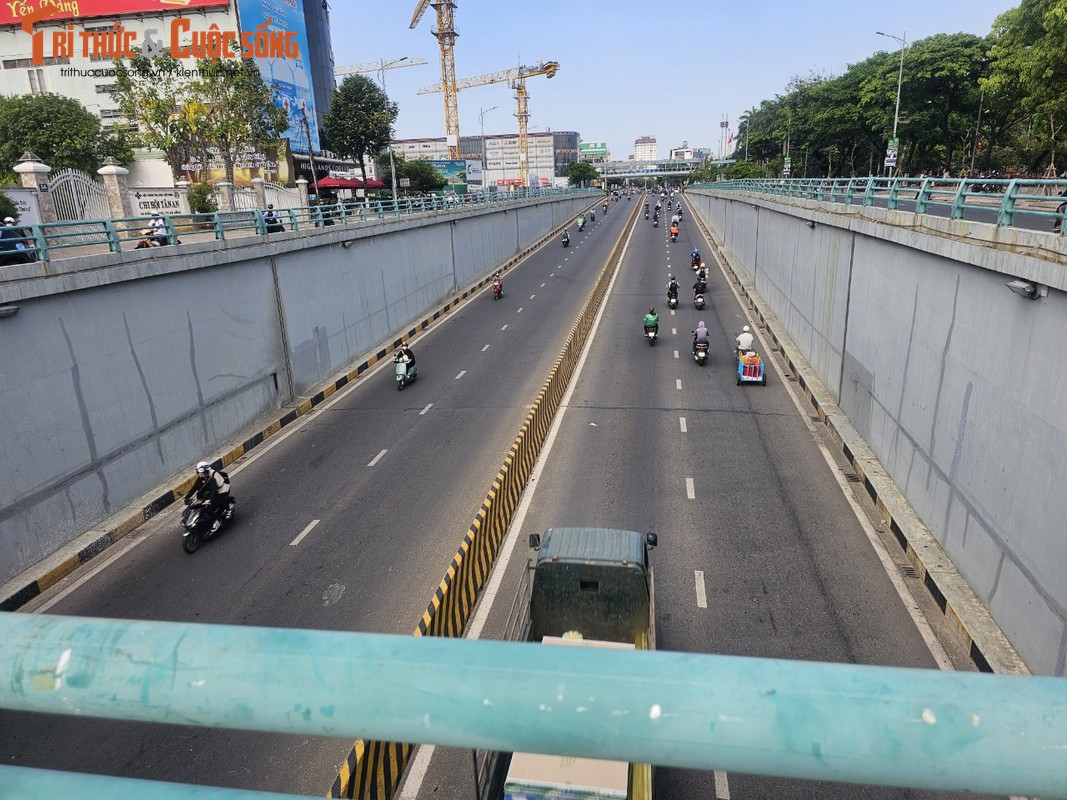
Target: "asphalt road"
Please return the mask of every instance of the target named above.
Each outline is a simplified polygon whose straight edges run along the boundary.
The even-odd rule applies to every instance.
[[[398,393],[390,362],[229,468],[239,505],[235,522],[191,557],[182,552],[177,509],[163,514],[23,609],[75,615],[410,634],[442,577],[620,233],[629,204],[623,203],[580,234],[571,226],[571,246],[565,250],[555,239],[504,277],[505,297],[495,302],[487,289],[412,343],[419,365],[419,379]],[[160,726],[41,715],[0,713],[1,763],[202,784],[323,795],[349,751],[351,741]]]
[[[768,386],[736,386],[730,345],[746,318],[733,293],[707,255],[712,251],[687,215],[678,244],[668,243],[664,231],[639,220],[589,351],[533,491],[522,527],[508,532],[518,540],[496,603],[488,610],[483,637],[499,638],[527,559],[526,535],[555,526],[602,526],[657,532],[660,544],[650,555],[655,571],[657,647],[665,650],[929,668],[938,664],[904,607],[834,472],[820,451],[822,442],[788,394],[778,373],[770,370]],[[947,794],[660,768],[655,773],[656,800],[788,798],[931,798]],[[474,798],[470,752],[436,747],[419,778],[410,773],[401,799]],[[688,253],[695,244],[711,266],[710,305],[700,313],[692,307]],[[702,318],[712,333],[711,363],[701,368],[689,357],[690,332]],[[641,318],[651,303],[661,309],[660,340],[650,348],[642,336]],[[680,278],[682,303],[675,315],[663,311],[668,271]],[[949,659],[967,669],[966,659],[949,643]],[[936,615],[920,586],[914,602]]]
[[[657,637],[660,649],[934,668],[936,662],[908,615],[813,434],[773,370],[767,386],[736,387],[729,347],[745,316],[722,277],[713,267],[708,308],[698,315],[686,301],[692,280],[686,255],[694,244],[710,252],[688,215],[678,244],[668,245],[664,230],[640,219],[548,457],[515,538],[556,525],[599,525],[657,531],[661,543],[651,556],[656,570]],[[429,600],[616,239],[632,206],[623,200],[564,250],[554,241],[505,278],[505,298],[494,303],[486,291],[414,343],[421,377],[398,394],[389,363],[229,470],[240,502],[236,524],[191,557],[182,553],[176,511],[151,521],[100,562],[64,581],[33,603],[51,613],[409,633]],[[351,742],[111,722],[3,712],[0,717],[2,763],[196,783],[322,795],[349,749]],[[934,797],[926,793],[661,769],[656,772],[657,798]],[[472,798],[469,752],[439,749],[429,763],[419,798]],[[498,636],[528,552],[521,544],[505,572],[500,602],[488,611],[485,636]],[[707,321],[713,340],[711,363],[700,369],[688,356],[689,332],[700,317]],[[641,318],[650,303],[661,308],[661,340],[651,349],[641,335]],[[673,317],[663,306],[667,270],[679,275],[684,303]]]

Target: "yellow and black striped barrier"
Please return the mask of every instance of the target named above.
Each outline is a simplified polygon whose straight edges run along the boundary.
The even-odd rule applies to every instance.
[[[636,218],[639,205],[635,205],[629,219],[543,386],[517,435],[478,512],[465,534],[457,552],[413,632],[415,636],[460,637],[492,568],[495,559],[578,361],[593,323],[621,257],[628,230]],[[409,744],[373,742],[357,740],[343,764],[328,796],[358,800],[389,800],[395,791],[413,747]]]

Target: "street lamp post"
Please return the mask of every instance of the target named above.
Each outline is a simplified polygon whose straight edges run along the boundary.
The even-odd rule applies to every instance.
[[[487,109],[480,109],[479,114],[481,130],[482,162],[482,188],[483,196],[487,189],[487,151],[484,130],[484,119],[485,115],[492,111],[498,109],[495,106]]]
[[[395,171],[395,164],[393,148],[390,141],[388,149],[389,149],[390,166],[392,189],[392,197],[394,205],[397,203],[397,181]],[[407,56],[388,62],[381,58],[381,66],[379,72],[382,88],[387,100],[385,72],[387,67],[406,61],[409,58]],[[390,138],[391,140],[392,130],[390,126]]]
[[[904,33],[903,37],[899,37],[879,31],[875,34],[896,40],[901,45],[900,56],[900,61],[898,75],[898,81],[894,119],[893,132],[892,140],[897,141],[897,136],[903,69],[905,53],[907,48],[906,31]],[[889,167],[891,178],[895,168],[895,164]]]

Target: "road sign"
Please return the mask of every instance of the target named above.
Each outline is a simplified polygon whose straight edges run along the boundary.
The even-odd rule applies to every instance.
[[[785,157],[783,167],[783,176],[788,177],[791,173],[791,157]]]
[[[885,167],[895,167],[897,163],[897,151],[893,149],[889,149],[886,153],[885,162]]]

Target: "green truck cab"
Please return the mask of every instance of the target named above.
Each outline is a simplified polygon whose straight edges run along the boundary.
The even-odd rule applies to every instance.
[[[604,528],[551,528],[542,535],[531,534],[529,541],[536,554],[528,563],[505,630],[505,638],[552,646],[606,647],[616,649],[655,649],[654,573],[647,554],[657,543],[656,534]],[[481,800],[538,800],[546,796],[601,800],[605,798],[652,799],[652,770],[650,765],[521,753],[474,753]]]

